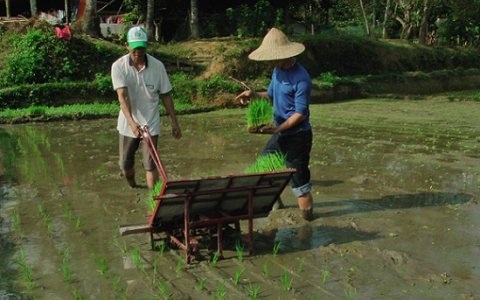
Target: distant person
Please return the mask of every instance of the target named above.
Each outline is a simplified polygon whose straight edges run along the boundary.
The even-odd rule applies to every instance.
[[[264,38],[260,46],[249,55],[249,59],[257,61],[269,61],[273,68],[271,80],[267,91],[257,92],[246,90],[235,98],[243,103],[253,98],[264,98],[273,100],[275,128],[266,128],[261,132],[273,134],[266,145],[262,154],[278,152],[285,154],[287,167],[297,169],[291,181],[292,190],[297,199],[298,204],[304,218],[309,221],[313,219],[313,198],[311,192],[310,172],[309,167],[310,154],[312,146],[312,132],[309,117],[309,107],[312,84],[310,76],[303,66],[296,61],[295,57],[303,52],[305,48],[303,44],[289,41],[288,37],[283,32],[276,28],[272,28]]]
[[[162,62],[147,53],[147,33],[142,27],[136,26],[128,30],[126,47],[129,53],[119,58],[111,67],[111,75],[114,89],[117,93],[121,109],[118,116],[117,127],[119,134],[119,165],[130,186],[137,187],[135,176],[134,162],[135,154],[139,147],[141,140],[141,126],[147,125],[156,146],[157,144],[160,128],[159,99],[160,97],[171,120],[172,134],[176,139],[181,138],[181,130],[178,124],[174,108],[173,100],[170,92],[172,88],[168,75]],[[151,189],[159,178],[158,171],[150,155],[147,147],[143,146],[143,166],[146,172],[146,178],[147,186]]]

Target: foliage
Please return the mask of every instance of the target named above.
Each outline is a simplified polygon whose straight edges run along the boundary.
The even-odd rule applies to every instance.
[[[268,0],[258,0],[252,8],[246,4],[243,4],[235,8],[228,8],[226,12],[229,26],[232,30],[230,34],[234,34],[239,37],[252,36],[262,37],[271,27],[278,27],[283,29],[283,14],[282,10],[274,8]]]
[[[53,83],[31,84],[26,84],[4,89],[0,89],[0,109],[8,108],[12,109],[26,107],[33,105],[59,106],[74,100],[82,102],[92,102],[106,96],[113,96],[113,92],[110,87],[110,95],[107,90],[99,92],[99,86],[105,83],[100,82],[105,79],[98,80],[100,81],[95,80],[94,82],[71,82]]]
[[[26,34],[12,34],[12,45],[10,51],[6,56],[2,70],[0,72],[0,86],[4,87],[8,87],[25,84],[40,84],[50,82],[68,82],[78,80],[92,80],[96,73],[102,72],[103,73],[109,72],[110,66],[114,59],[118,55],[118,51],[112,51],[112,48],[108,48],[98,43],[92,43],[84,37],[74,37],[69,41],[57,39],[55,33],[51,27],[45,28],[32,28],[28,30]]]
[[[354,81],[346,77],[340,77],[336,75],[332,72],[324,72],[326,73],[322,73],[317,77],[312,80],[313,83],[317,85],[321,88],[332,88],[340,84],[356,84]]]
[[[59,82],[73,80],[72,76],[78,72],[80,62],[68,58],[68,52],[67,41],[58,40],[52,30],[32,29],[25,35],[18,35],[12,46],[12,54],[6,58],[5,67],[2,71],[1,78],[1,85],[5,86],[28,83],[32,84],[37,83],[43,83],[52,81]]]
[[[227,93],[237,93],[242,89],[241,85],[230,80],[221,75],[215,75],[208,79],[194,79],[192,75],[182,72],[171,74],[170,78],[173,88],[173,95],[175,100],[184,103],[197,103],[201,99],[211,99],[218,93],[224,92]]]

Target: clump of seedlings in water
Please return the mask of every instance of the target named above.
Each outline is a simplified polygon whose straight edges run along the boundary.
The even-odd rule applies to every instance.
[[[206,280],[208,279],[201,279],[198,285],[198,288],[200,291],[205,290],[206,284]]]
[[[169,299],[171,295],[170,289],[169,285],[165,282],[159,282],[157,286],[163,299]]]
[[[162,187],[163,181],[161,180],[155,183],[155,184],[148,194],[146,199],[145,202],[146,205],[149,212],[152,213],[153,213],[156,206],[157,201],[156,198],[160,194]]]
[[[297,268],[297,272],[301,273],[304,269],[305,259],[305,257],[302,257],[302,259],[301,257],[298,265]]]
[[[279,241],[277,242],[275,242],[272,250],[272,254],[273,256],[277,256],[280,250],[281,246],[281,242]]]
[[[244,173],[257,173],[273,171],[285,169],[286,163],[285,156],[279,152],[269,153],[270,154],[261,155],[258,157],[253,165],[245,169]]]
[[[282,289],[287,292],[291,290],[293,285],[293,278],[289,275],[289,271],[286,269],[285,268],[280,279],[281,281]]]
[[[268,277],[269,276],[269,272],[268,261],[265,261],[262,267],[262,272],[265,277]]]
[[[145,266],[142,259],[140,254],[140,250],[137,248],[135,248],[131,250],[131,257],[135,265],[144,273],[145,273]]]
[[[220,253],[218,251],[216,252],[215,253],[210,262],[210,264],[212,267],[216,267],[217,264],[220,257]]]
[[[236,270],[234,280],[234,284],[237,285],[240,281],[242,273],[245,271],[245,268],[240,268]]]
[[[186,262],[184,258],[179,258],[177,261],[177,263],[175,269],[177,275],[179,275],[179,273],[183,271],[186,265]]]
[[[251,101],[247,109],[246,116],[247,114],[247,125],[250,133],[254,133],[259,132],[260,129],[268,126],[273,128],[273,106],[268,100],[264,99],[256,99]]]
[[[355,299],[356,293],[357,292],[356,289],[350,286],[344,290],[345,296],[347,300],[351,300]]]
[[[241,262],[243,262],[244,258],[244,248],[242,244],[237,239],[235,247],[238,260]]]
[[[257,299],[258,295],[259,295],[260,287],[258,284],[250,284],[247,288],[248,295],[250,299]]]
[[[68,249],[65,249],[63,252],[61,267],[61,270],[63,274],[64,281],[70,284],[72,281],[72,276],[70,266],[69,267],[71,257],[70,253]]]
[[[33,277],[33,272],[29,265],[27,263],[25,258],[25,254],[23,249],[20,250],[19,258],[17,259],[17,263],[21,270],[21,274],[24,284],[28,291],[31,291],[35,287]]]
[[[327,283],[329,279],[330,273],[328,269],[326,269],[322,271],[322,283],[325,284]]]
[[[18,211],[15,207],[12,212],[12,217],[11,215],[12,223],[12,229],[15,231],[19,231],[20,227],[20,219]]]
[[[215,292],[214,297],[214,299],[218,300],[223,299],[225,298],[226,294],[226,289],[225,282],[222,282],[222,283],[217,289]]]

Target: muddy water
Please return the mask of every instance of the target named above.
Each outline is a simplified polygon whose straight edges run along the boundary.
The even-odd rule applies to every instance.
[[[163,298],[181,299],[244,298],[284,299],[480,299],[480,210],[478,204],[480,193],[480,104],[473,102],[450,102],[440,99],[409,102],[377,99],[335,104],[311,106],[315,137],[311,162],[315,201],[315,220],[308,223],[301,219],[290,190],[286,189],[282,196],[287,209],[273,211],[268,218],[255,220],[255,256],[238,259],[233,241],[226,240],[226,258],[213,265],[205,260],[185,267],[180,250],[150,251],[149,236],[143,234],[120,237],[117,230],[121,224],[147,224],[148,209],[144,202],[148,190],[128,188],[117,167],[117,146],[115,124],[113,119],[41,124],[3,125],[0,130],[0,197],[1,215],[0,298],[79,299],[142,299]],[[268,136],[248,134],[243,110],[235,109],[179,117],[184,137],[178,141],[169,136],[168,123],[163,123],[160,155],[170,178],[192,178],[241,172],[252,163]],[[138,181],[145,185],[142,167],[137,166]],[[274,254],[274,246],[280,244],[278,254]]]

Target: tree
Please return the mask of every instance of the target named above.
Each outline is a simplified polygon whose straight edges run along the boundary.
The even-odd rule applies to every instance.
[[[386,0],[386,4],[385,8],[384,19],[382,25],[382,38],[386,39],[387,37],[388,39],[388,35],[386,27],[388,19],[390,8],[390,0]]]
[[[191,38],[196,39],[200,38],[199,19],[198,4],[198,0],[190,0],[190,22]]]
[[[86,0],[86,4],[84,13],[82,17],[74,23],[75,30],[77,30],[84,34],[87,34],[93,36],[99,36],[99,21],[97,17],[97,0]]]
[[[429,0],[424,0],[423,13],[419,30],[419,41],[418,39],[419,44],[423,45],[427,44],[427,40],[429,24]]]
[[[146,21],[146,28],[148,40],[152,40],[152,37],[153,39],[155,29],[154,24],[154,15],[155,9],[154,0],[147,0],[147,4]]]
[[[5,0],[6,8],[6,17],[9,18],[11,17],[10,8],[10,0]]]
[[[35,0],[30,0],[30,9],[31,15],[32,17],[36,16],[38,11],[37,8],[37,1]]]

